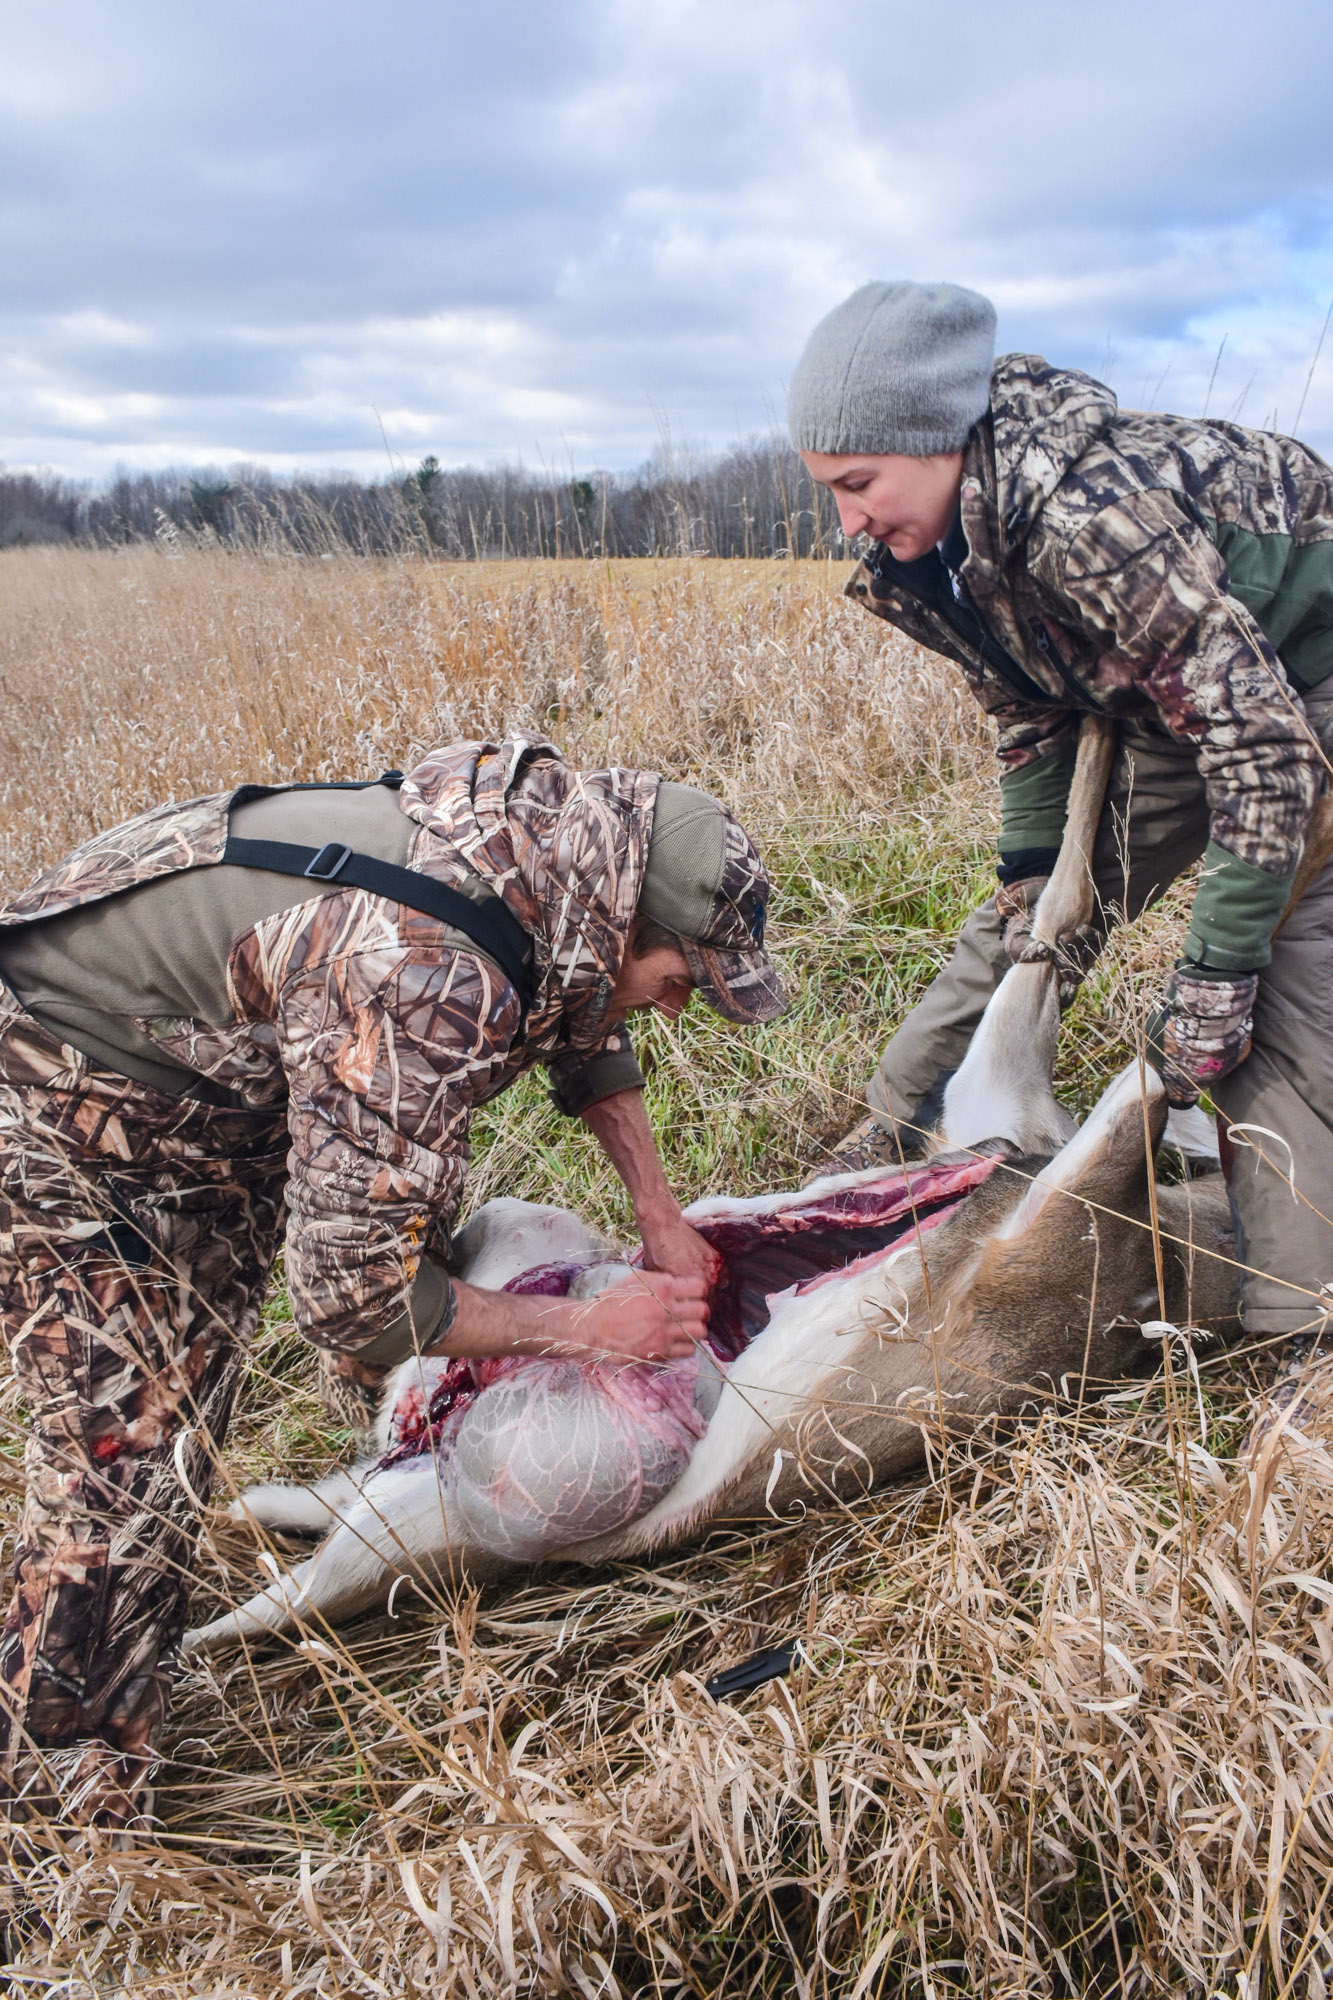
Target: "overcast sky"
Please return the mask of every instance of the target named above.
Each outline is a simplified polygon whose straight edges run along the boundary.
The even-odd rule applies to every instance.
[[[433,451],[445,464],[509,459],[621,470],[647,457],[662,434],[708,450],[769,427],[808,328],[847,291],[870,278],[948,278],[986,290],[999,306],[1001,348],[1029,348],[1098,373],[1129,403],[1293,428],[1333,290],[1333,7],[1325,0],[938,0],[833,6],[812,0],[360,0],[0,0],[0,461],[99,477],[115,467],[263,461],[277,469],[347,467],[375,477]],[[1299,420],[1302,435],[1333,454],[1333,328]]]

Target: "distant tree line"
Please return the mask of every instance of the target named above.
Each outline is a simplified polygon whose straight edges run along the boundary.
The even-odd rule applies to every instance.
[[[155,540],[169,550],[201,544],[315,554],[350,552],[372,555],[415,553],[458,559],[704,554],[727,557],[842,555],[847,551],[832,503],[784,441],[758,440],[707,460],[663,450],[633,473],[564,478],[511,467],[445,469],[430,455],[410,474],[372,484],[334,475],[281,479],[261,467],[120,473],[103,487],[40,473],[0,473],[0,548],[29,544],[123,545]]]

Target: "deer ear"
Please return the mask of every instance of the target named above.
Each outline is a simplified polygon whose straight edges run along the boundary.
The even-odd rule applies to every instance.
[[[1135,1061],[1114,1080],[1080,1130],[1035,1177],[1016,1208],[993,1235],[995,1243],[1031,1238],[1037,1230],[1059,1228],[1072,1209],[1068,1197],[1089,1201],[1122,1215],[1137,1198],[1145,1197],[1156,1150],[1166,1124],[1167,1110],[1164,1089],[1156,1071]]]

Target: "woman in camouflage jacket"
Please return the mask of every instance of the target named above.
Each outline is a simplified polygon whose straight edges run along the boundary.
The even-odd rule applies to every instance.
[[[847,589],[857,602],[957,665],[997,725],[1001,774],[1000,889],[965,924],[952,959],[892,1039],[866,1092],[871,1112],[834,1155],[847,1166],[914,1147],[932,1124],[990,994],[1009,963],[1038,954],[1028,918],[1060,845],[1080,715],[1091,710],[1117,719],[1119,748],[1093,864],[1100,908],[1090,935],[1060,941],[1066,1000],[1113,922],[1137,915],[1197,860],[1203,863],[1181,956],[1151,1037],[1173,1103],[1189,1104],[1206,1088],[1239,1146],[1223,1146],[1239,1227],[1244,1326],[1255,1335],[1313,1334],[1324,1324],[1333,1284],[1333,864],[1322,867],[1277,937],[1333,746],[1333,470],[1297,440],[1219,422],[1120,411],[1112,392],[1087,376],[1020,353],[992,360],[995,313],[987,300],[953,285],[867,284],[819,324],[792,379],[791,440],[836,499],[845,534],[872,540]]]
[[[14,1598],[0,1643],[0,1768],[13,1816],[52,1808],[122,1826],[139,1809],[186,1609],[192,1531],[216,1469],[239,1370],[280,1244],[295,1323],[342,1373],[371,1388],[413,1350],[476,1355],[550,1351],[652,1360],[686,1352],[704,1329],[713,1253],[683,1220],[656,1153],[623,1018],[642,1006],[677,1015],[695,988],[730,1020],[765,1020],[784,1004],[762,941],[767,885],[755,848],[733,818],[705,795],[637,770],[572,771],[549,745],[522,740],[438,750],[404,780],[347,788],[255,788],[158,809],[86,844],[0,914],[0,1309],[31,1426]],[[472,1111],[540,1061],[560,1107],[592,1128],[628,1186],[646,1249],[646,1276],[588,1306],[480,1292],[450,1277],[449,1235],[462,1195]],[[431,912],[442,884],[458,922]]]

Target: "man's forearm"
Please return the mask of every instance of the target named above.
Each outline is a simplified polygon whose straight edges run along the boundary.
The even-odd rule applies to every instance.
[[[706,1318],[703,1281],[657,1273],[635,1272],[589,1301],[492,1292],[460,1282],[455,1286],[457,1305],[452,1326],[432,1353],[473,1358],[519,1355],[566,1358],[584,1362],[659,1362],[687,1357],[704,1334]]]
[[[586,1107],[580,1115],[611,1161],[628,1192],[641,1228],[646,1219],[679,1216],[680,1206],[669,1185],[646,1112],[642,1091],[635,1089],[614,1094]]]
[[[717,1279],[719,1264],[717,1254],[684,1218],[680,1204],[669,1185],[644,1105],[642,1091],[621,1092],[587,1107],[581,1115],[613,1163],[630,1196],[643,1243],[647,1267],[700,1281],[707,1290]]]
[[[539,1296],[525,1296],[483,1289],[454,1281],[455,1309],[450,1329],[425,1351],[475,1359],[517,1354],[538,1355],[564,1350],[573,1329],[575,1314],[568,1299]]]

